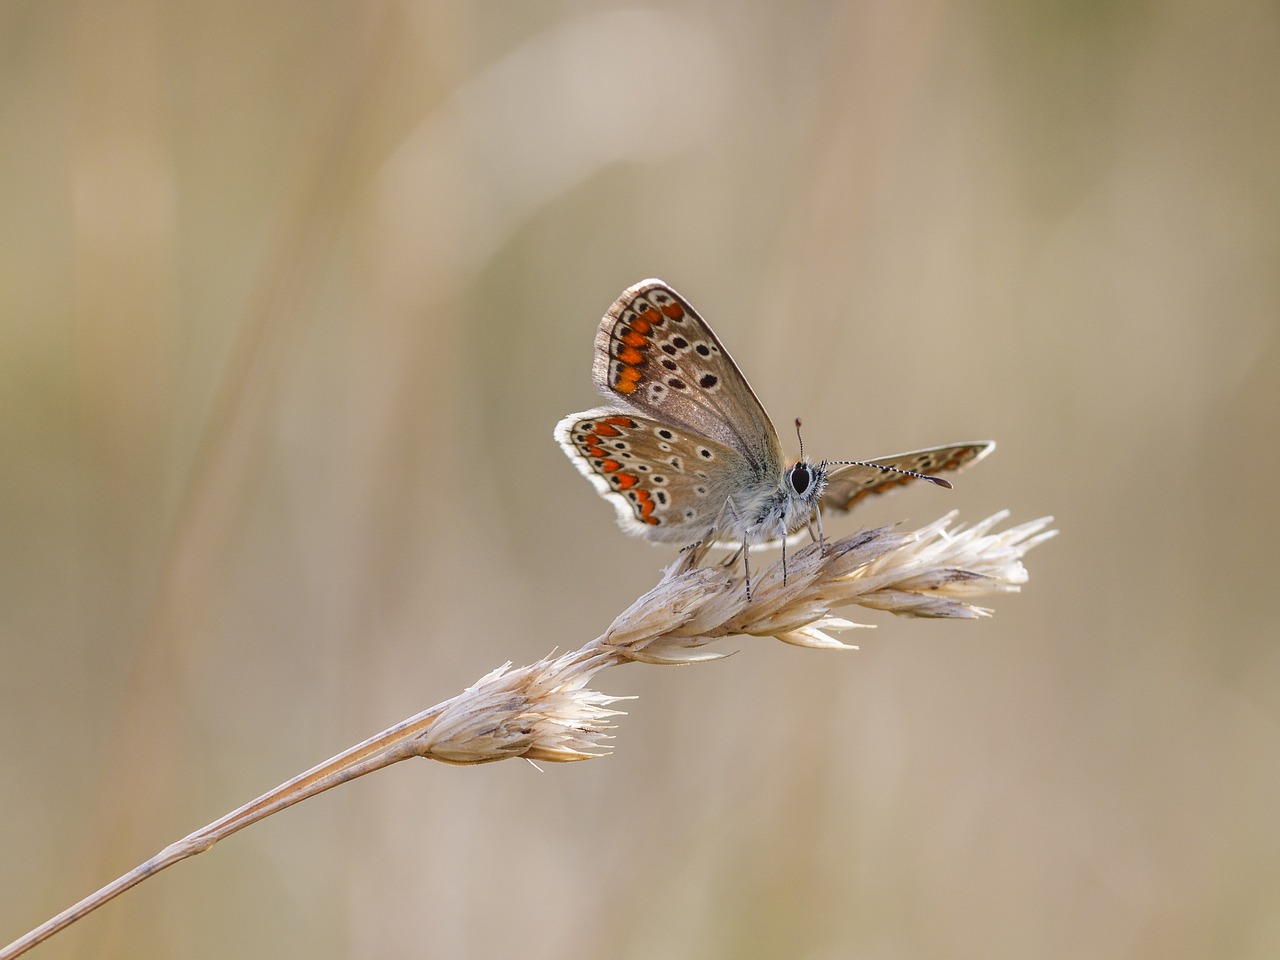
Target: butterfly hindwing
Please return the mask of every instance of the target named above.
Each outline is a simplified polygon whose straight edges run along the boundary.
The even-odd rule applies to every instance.
[[[739,454],[717,442],[687,432],[673,425],[614,408],[601,408],[568,416],[558,424],[554,435],[574,464],[614,506],[623,531],[652,540],[688,543],[705,536],[718,523],[733,486],[729,479],[749,468]]]
[[[994,442],[982,441],[951,445],[914,451],[868,461],[869,465],[846,465],[830,470],[822,504],[824,511],[846,512],[866,498],[912,482],[918,478],[905,474],[881,470],[881,466],[928,475],[961,470],[983,458],[995,448]]]

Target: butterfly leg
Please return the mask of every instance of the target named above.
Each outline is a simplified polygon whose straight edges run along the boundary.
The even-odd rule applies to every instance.
[[[787,586],[787,538],[784,534],[781,543],[782,560],[783,574],[783,586]]]
[[[728,517],[733,528],[741,528],[741,519],[736,505],[732,497],[727,497],[717,520],[717,528],[721,527],[726,516]],[[743,561],[746,597],[749,602],[752,598],[749,563],[749,545],[744,535],[740,551]],[[730,562],[736,558],[736,553],[734,558],[730,558]]]
[[[713,542],[716,532],[716,527],[713,526],[708,528],[703,536],[681,548],[680,552],[694,551],[704,547],[709,550],[714,544]]]

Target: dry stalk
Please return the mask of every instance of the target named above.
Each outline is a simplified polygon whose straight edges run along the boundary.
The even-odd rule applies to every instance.
[[[840,606],[857,605],[907,616],[976,618],[991,613],[970,601],[985,594],[1017,591],[1028,576],[1020,559],[1028,550],[1054,535],[1048,517],[992,533],[1008,512],[1001,512],[968,529],[949,529],[954,512],[915,532],[898,532],[890,527],[864,531],[824,545],[812,544],[787,557],[785,576],[778,561],[755,578],[750,602],[733,568],[699,566],[707,547],[688,548],[664,573],[662,580],[621,614],[602,635],[572,652],[513,669],[510,662],[494,670],[461,693],[357,745],[194,832],[1,950],[0,960],[15,958],[165,867],[207,850],[223,838],[302,800],[400,760],[418,756],[454,764],[474,764],[517,757],[554,762],[589,759],[602,755],[617,712],[610,705],[621,699],[586,689],[586,684],[601,668],[631,662],[674,664],[716,659],[723,655],[703,649],[710,642],[736,634],[773,637],[791,644],[822,649],[854,649],[830,635],[858,625],[833,614]]]

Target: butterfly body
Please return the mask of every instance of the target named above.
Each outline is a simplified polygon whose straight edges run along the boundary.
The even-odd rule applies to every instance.
[[[573,463],[614,506],[623,531],[652,541],[688,543],[705,538],[736,547],[779,542],[808,525],[822,508],[845,511],[864,497],[921,478],[950,485],[927,474],[933,470],[956,470],[986,455],[995,444],[980,442],[929,449],[868,462],[786,461],[777,432],[756,395],[710,327],[683,298],[661,280],[647,280],[626,289],[603,318],[596,336],[593,383],[610,405],[568,416],[556,426],[555,436]]]
[[[826,469],[824,465],[801,461],[785,469],[778,485],[771,489],[762,484],[730,497],[729,517],[725,525],[727,539],[750,545],[780,541],[808,524],[813,516],[826,485]]]

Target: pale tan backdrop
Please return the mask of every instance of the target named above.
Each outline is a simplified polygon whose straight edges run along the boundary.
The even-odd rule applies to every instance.
[[[1273,3],[681,3],[8,2],[0,8],[0,936],[4,943],[171,841],[337,750],[460,689],[493,667],[584,642],[650,584],[673,553],[628,540],[550,439],[557,418],[595,403],[588,372],[597,319],[627,283],[665,277],[715,324],[780,424],[804,416],[809,453],[838,459],[991,436],[1001,447],[950,492],[913,488],[844,522],[929,521],[954,506],[970,521],[1007,506],[1020,521],[1053,512],[1063,536],[1030,555],[1031,585],[983,623],[922,622],[872,616],[859,653],[821,654],[745,639],[718,666],[608,671],[597,685],[630,701],[611,758],[566,767],[401,765],[288,812],[149,882],[42,948],[37,957],[704,958],[1270,958],[1280,953],[1280,660],[1276,621],[1280,400],[1280,14]]]

